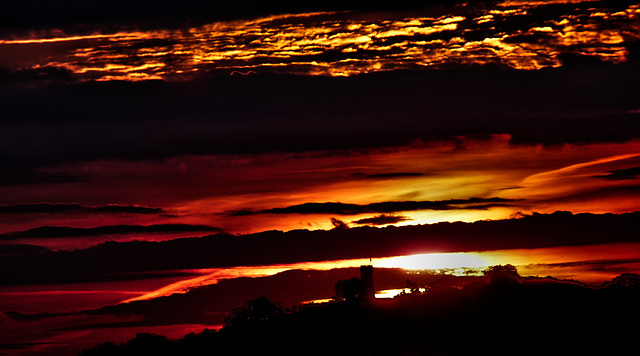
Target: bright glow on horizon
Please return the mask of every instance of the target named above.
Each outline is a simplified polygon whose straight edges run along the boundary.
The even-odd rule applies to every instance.
[[[384,268],[401,268],[409,270],[434,270],[447,269],[470,268],[487,268],[491,263],[477,253],[429,253],[407,256],[402,256],[376,259],[375,267]]]
[[[164,287],[124,301],[146,300],[178,293],[185,293],[194,288],[214,284],[223,279],[246,277],[254,278],[270,276],[290,270],[328,270],[342,268],[352,268],[370,264],[377,268],[399,268],[407,270],[422,271],[445,275],[478,275],[489,266],[511,264],[517,267],[522,276],[544,276],[549,275],[559,278],[571,278],[585,282],[598,284],[611,279],[617,275],[614,270],[597,273],[588,269],[590,263],[606,260],[621,260],[637,258],[640,254],[640,243],[621,243],[614,244],[528,249],[498,250],[477,252],[432,253],[368,259],[355,259],[258,266],[243,266],[230,268],[191,270],[195,273],[202,273],[199,276],[170,284]],[[566,264],[565,268],[557,264]]]
[[[399,295],[404,292],[405,293],[411,293],[411,290],[408,288],[401,288],[399,289],[390,289],[377,291],[375,295],[376,298],[383,299],[393,298]],[[426,292],[427,288],[419,288],[418,291],[422,293]]]

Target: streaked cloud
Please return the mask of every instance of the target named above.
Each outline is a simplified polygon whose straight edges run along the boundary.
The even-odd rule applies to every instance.
[[[63,55],[45,58],[31,68],[36,70],[45,67],[65,68],[82,80],[124,80],[135,81],[159,79],[183,80],[208,71],[224,73],[283,72],[311,75],[346,76],[381,71],[476,64],[492,64],[518,69],[531,70],[562,66],[561,54],[569,52],[618,63],[628,60],[625,43],[640,39],[638,20],[640,9],[636,3],[620,9],[598,1],[574,1],[571,7],[553,6],[553,2],[541,2],[535,5],[504,3],[493,5],[479,4],[443,7],[437,15],[431,10],[428,16],[402,17],[392,11],[367,18],[356,12],[326,12],[269,16],[248,20],[222,21],[191,28],[65,36],[57,33],[50,37],[1,40],[0,46],[26,46],[72,42],[78,44]],[[460,15],[472,13],[472,18]]]
[[[112,213],[116,214],[120,213],[127,214],[159,214],[164,213],[163,209],[141,206],[127,206],[114,204],[103,206],[86,206],[74,203],[37,203],[35,204],[17,204],[0,206],[0,214],[14,214],[37,213]]]
[[[463,209],[473,210],[476,209],[486,209],[493,206],[512,206],[517,200],[494,197],[492,198],[481,198],[455,199],[440,201],[395,201],[372,203],[363,205],[337,202],[308,203],[280,208],[274,208],[257,211],[253,211],[249,209],[244,209],[227,212],[230,216],[239,216],[259,214],[328,214],[351,215],[367,213],[384,213],[408,211],[421,210],[440,210]]]
[[[104,226],[88,228],[82,228],[58,226],[45,226],[32,228],[24,231],[19,231],[7,233],[0,235],[0,240],[11,240],[31,238],[41,239],[44,238],[80,238],[90,236],[108,235],[117,234],[134,234],[192,232],[210,232],[221,233],[222,229],[215,227],[203,225],[169,224],[160,224],[158,225],[141,226],[135,225],[126,225]]]
[[[603,175],[597,175],[593,177],[610,180],[619,180],[636,179],[640,178],[640,167],[634,167],[630,168],[622,169],[610,171]]]
[[[393,173],[378,173],[374,174],[356,173],[353,174],[354,177],[360,177],[366,179],[391,179],[412,178],[419,177],[425,175],[423,173],[411,172],[397,172]]]
[[[350,223],[361,225],[371,225],[375,226],[382,225],[395,224],[399,222],[410,220],[408,217],[396,215],[390,215],[382,214],[370,218],[366,218],[353,221]]]
[[[267,231],[253,234],[237,235],[219,234],[198,238],[182,238],[159,242],[141,241],[103,243],[89,248],[67,251],[22,250],[15,254],[6,253],[0,261],[3,270],[2,283],[9,285],[48,283],[127,280],[146,277],[144,272],[222,268],[250,265],[271,265],[303,262],[397,256],[434,252],[458,252],[588,245],[623,242],[637,242],[638,213],[616,214],[572,214],[568,212],[558,212],[553,214],[532,214],[520,218],[491,221],[460,222],[380,228],[358,227],[346,229],[320,230]],[[118,256],[117,263],[113,263],[113,256]]]

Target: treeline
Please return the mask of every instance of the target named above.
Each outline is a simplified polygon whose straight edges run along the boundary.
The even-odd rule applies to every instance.
[[[107,342],[81,352],[78,356],[115,355],[251,355],[258,354],[303,355],[464,355],[480,352],[495,354],[570,354],[602,352],[609,354],[626,351],[634,337],[640,311],[637,302],[640,296],[640,275],[624,274],[599,288],[590,288],[579,283],[548,278],[522,278],[503,270],[461,286],[455,278],[447,278],[431,284],[425,293],[418,289],[390,300],[378,300],[371,302],[348,300],[287,310],[280,304],[262,296],[233,311],[225,321],[225,326],[218,331],[205,330],[174,341],[156,334],[138,334],[134,339],[118,345]]]

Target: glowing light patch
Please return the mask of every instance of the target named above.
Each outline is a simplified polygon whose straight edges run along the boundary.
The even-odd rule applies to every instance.
[[[306,301],[305,301],[300,304],[318,304],[327,303],[333,301],[333,299],[327,298],[323,299],[318,299]]]
[[[49,38],[33,38],[27,39],[5,40],[0,40],[0,44],[35,44],[46,43],[65,42],[74,41],[89,40],[102,39],[125,38],[129,39],[136,36],[135,34],[129,33],[125,34],[118,33],[114,34],[102,34],[79,36],[69,36]]]
[[[480,255],[468,253],[430,253],[408,256],[391,257],[377,260],[376,267],[386,267],[390,268],[397,267],[410,270],[433,270],[463,268],[479,268],[489,266],[489,262],[481,257]]]
[[[376,298],[393,298],[403,293],[411,293],[411,290],[407,288],[403,288],[405,289],[390,289],[377,291],[375,295]],[[420,288],[417,290],[421,293],[422,293],[426,292],[427,288]]]

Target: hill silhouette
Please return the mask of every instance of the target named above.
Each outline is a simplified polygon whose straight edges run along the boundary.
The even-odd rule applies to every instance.
[[[414,292],[388,300],[337,302],[285,310],[281,304],[262,297],[249,302],[242,308],[235,309],[221,331],[208,330],[176,340],[153,334],[138,334],[134,339],[119,345],[107,342],[81,352],[79,356],[108,355],[209,355],[224,354],[247,355],[261,354],[298,355],[467,355],[479,352],[497,354],[612,354],[628,350],[640,312],[637,302],[640,295],[640,275],[624,274],[598,288],[587,287],[579,283],[548,278],[521,278],[511,275],[501,275],[468,280],[462,288],[449,278],[432,283],[427,292]]]

